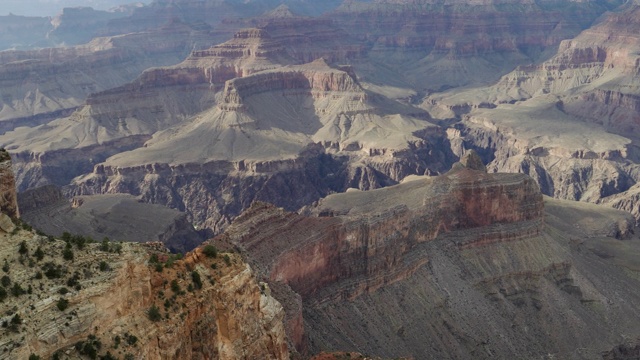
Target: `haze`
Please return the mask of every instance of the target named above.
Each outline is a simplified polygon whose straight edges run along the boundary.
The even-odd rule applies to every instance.
[[[64,7],[76,7],[80,6],[91,7],[95,9],[106,10],[114,7],[120,5],[139,2],[144,3],[150,3],[152,0],[141,0],[137,1],[127,0],[2,0],[2,5],[0,5],[0,15],[7,15],[11,13],[15,15],[32,16],[54,16],[60,13]]]

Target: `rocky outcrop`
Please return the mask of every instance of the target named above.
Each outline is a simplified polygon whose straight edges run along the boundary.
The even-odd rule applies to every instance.
[[[51,235],[60,236],[65,232],[100,240],[106,237],[115,241],[149,242],[157,241],[173,252],[185,253],[192,250],[203,242],[208,235],[208,231],[196,231],[185,213],[158,205],[145,203],[132,196],[122,195],[101,195],[76,197],[70,200],[65,198],[60,188],[52,184],[20,193],[18,197],[22,219],[38,230]]]
[[[616,12],[607,14],[596,24],[573,39],[561,42],[557,55],[539,65],[520,67],[491,87],[433,96],[424,102],[424,108],[440,117],[456,117],[462,121],[447,132],[457,154],[470,147],[482,154],[490,171],[522,172],[530,175],[539,183],[543,193],[558,198],[602,203],[630,212],[639,220],[636,185],[640,179],[638,149],[634,139],[638,129],[638,116],[637,51],[640,47],[637,31],[640,27],[640,7],[636,4],[628,4]]]
[[[407,84],[413,85],[414,89],[430,92],[471,83],[485,83],[494,81],[517,65],[534,61],[554,50],[561,40],[571,38],[587,27],[600,15],[615,5],[603,2],[574,3],[569,12],[565,2],[542,4],[523,1],[494,2],[430,1],[346,1],[339,8],[326,16],[338,22],[351,35],[369,45],[369,56],[389,66],[398,67],[398,59],[403,64],[395,73]],[[383,67],[376,67],[365,71],[366,77],[375,79],[378,73],[389,71]]]
[[[250,267],[236,254],[224,254],[226,260],[206,257],[200,248],[179,260],[167,260],[167,254],[141,244],[118,243],[86,244],[81,250],[73,246],[74,261],[63,260],[61,254],[65,245],[60,239],[52,241],[21,230],[15,235],[1,235],[4,246],[0,252],[11,268],[9,275],[13,284],[25,288],[29,284],[29,295],[19,295],[4,299],[3,305],[12,310],[2,316],[12,326],[3,328],[0,342],[9,358],[27,358],[31,353],[47,359],[57,352],[61,357],[104,356],[168,359],[237,359],[241,358],[288,359],[289,353],[283,322],[284,313],[281,306],[256,279]],[[29,257],[37,266],[29,267],[18,262],[18,244],[23,241],[31,255],[39,248],[45,255],[41,258]],[[157,265],[148,261],[153,253],[160,261]]]
[[[81,105],[90,94],[118,86],[133,80],[148,67],[172,64],[182,60],[191,49],[210,45],[212,40],[209,33],[195,30],[184,25],[175,25],[155,32],[132,34],[108,38],[98,38],[87,44],[73,47],[53,48],[25,51],[5,51],[0,54],[0,83],[2,90],[0,98],[0,131],[5,132],[20,126],[34,126],[48,122]]]
[[[270,205],[255,205],[236,220],[226,234],[232,234],[234,240],[244,248],[269,276],[271,280],[285,282],[305,298],[313,297],[322,289],[341,282],[344,273],[350,276],[343,287],[337,285],[336,291],[324,291],[325,295],[343,298],[354,298],[368,291],[374,291],[382,286],[409,277],[426,259],[410,258],[406,252],[421,243],[433,241],[440,235],[453,231],[477,228],[479,232],[474,239],[457,241],[457,246],[464,248],[481,244],[506,241],[521,236],[533,236],[541,233],[543,208],[542,197],[535,182],[523,175],[491,174],[472,170],[461,164],[447,174],[427,180],[420,180],[401,186],[409,193],[402,201],[387,198],[394,194],[395,188],[377,190],[380,201],[386,200],[386,211],[371,213],[374,206],[368,192],[350,192],[340,196],[326,198],[317,205],[302,211],[316,217],[305,217],[285,212]],[[503,228],[501,233],[482,234],[482,228],[501,223]],[[523,224],[511,233],[507,227],[512,224]],[[260,224],[279,224],[265,229],[259,228]],[[303,244],[296,243],[293,239],[310,239]],[[266,240],[275,237],[277,232],[277,243]],[[342,206],[336,201],[344,197]],[[370,222],[364,218],[377,219]],[[388,274],[379,277],[373,274]],[[319,302],[326,300],[315,298]]]
[[[288,325],[290,337],[298,336],[297,347],[313,354],[321,350],[356,350],[380,357],[492,358],[505,356],[534,357],[551,353],[563,358],[596,357],[619,342],[610,332],[618,331],[620,323],[632,335],[640,330],[626,311],[636,307],[636,300],[624,301],[619,309],[591,310],[612,300],[611,290],[623,284],[606,283],[623,272],[633,254],[618,262],[593,263],[615,252],[616,245],[603,240],[603,236],[631,235],[632,222],[622,212],[608,209],[598,216],[599,206],[543,199],[535,182],[523,174],[491,174],[471,169],[463,164],[480,164],[477,155],[470,153],[448,173],[439,177],[410,179],[400,185],[365,192],[353,191],[329,196],[296,214],[258,202],[235,220],[225,233],[213,240],[221,244],[231,242],[239,245],[255,268],[275,288],[284,284],[301,296],[305,335],[300,341],[300,328]],[[294,303],[295,296],[287,292],[275,294],[284,303]],[[561,314],[571,310],[571,325]],[[617,320],[606,324],[601,321],[610,316]],[[634,290],[629,298],[638,299],[640,293]],[[582,245],[569,240],[584,238]],[[578,356],[573,353],[579,347],[583,348]]]
[[[0,191],[0,213],[8,216],[13,219],[19,218],[20,214],[18,208],[17,196],[16,194],[15,179],[12,168],[12,163],[11,158],[7,151],[3,149],[0,149],[0,182],[1,186]]]

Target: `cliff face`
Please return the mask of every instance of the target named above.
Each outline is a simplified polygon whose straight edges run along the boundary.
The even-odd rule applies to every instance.
[[[493,86],[465,91],[459,94],[452,93],[432,96],[423,103],[423,107],[439,118],[453,116],[461,120],[449,133],[454,153],[460,154],[464,149],[473,148],[482,154],[490,171],[523,172],[535,178],[544,193],[553,197],[607,204],[631,212],[640,220],[637,208],[637,184],[639,180],[638,149],[634,139],[639,129],[638,97],[640,93],[637,81],[639,40],[637,34],[640,24],[640,9],[637,4],[628,4],[616,11],[605,15],[599,22],[573,39],[562,41],[556,55],[539,65],[523,66],[506,75]]]
[[[20,126],[35,126],[69,114],[83,103],[90,94],[125,84],[133,80],[148,67],[172,64],[181,61],[190,50],[211,44],[211,34],[194,30],[184,25],[176,25],[153,32],[132,34],[109,38],[97,38],[88,44],[71,47],[23,51],[4,51],[0,56],[0,132],[4,133]]]
[[[157,273],[155,265],[149,263],[150,254],[155,253],[163,264],[168,255],[141,244],[108,244],[107,248],[121,247],[117,252],[102,251],[99,244],[88,244],[82,249],[73,248],[74,261],[66,261],[60,256],[65,243],[59,240],[50,241],[43,237],[22,231],[15,235],[1,235],[3,244],[2,256],[8,261],[12,282],[26,288],[29,283],[29,294],[5,299],[3,305],[13,309],[10,314],[3,314],[8,321],[19,315],[21,322],[10,328],[3,328],[2,345],[8,349],[7,355],[12,358],[25,358],[33,353],[47,359],[58,351],[63,358],[91,354],[104,355],[108,352],[117,357],[129,356],[159,359],[238,359],[242,358],[289,359],[289,354],[284,331],[282,306],[267,293],[268,289],[260,287],[250,267],[235,254],[227,254],[228,264],[221,258],[208,258],[198,249]],[[37,263],[33,269],[19,263],[17,247],[24,240],[30,255],[39,247],[45,254],[41,260],[29,257]],[[54,269],[38,280],[32,278],[40,268]],[[150,317],[149,309],[155,306],[159,310],[158,317]],[[66,278],[73,278],[75,285],[69,286]],[[66,308],[61,306],[61,299],[66,300]],[[60,278],[55,277],[56,270],[62,273]],[[199,273],[196,281],[193,273]]]
[[[0,193],[0,213],[4,214],[13,219],[19,218],[20,214],[18,208],[15,179],[12,168],[12,164],[10,156],[6,150],[0,148],[0,186],[1,184]]]
[[[426,82],[431,91],[473,83],[485,83],[494,81],[517,65],[534,61],[554,50],[561,40],[573,37],[588,26],[601,14],[615,4],[597,1],[572,4],[570,11],[564,2],[539,4],[527,1],[488,2],[432,1],[376,1],[370,2],[348,1],[326,16],[335,20],[354,37],[363,41],[370,46],[369,56],[389,66],[400,67],[396,72],[402,80],[422,90]],[[376,68],[373,72],[365,71],[366,77],[374,79],[383,68]]]
[[[447,174],[434,178],[415,179],[392,187],[364,192],[354,191],[330,196],[296,215],[265,204],[255,204],[237,219],[216,241],[237,243],[246,252],[256,270],[267,278],[274,289],[288,285],[294,292],[274,292],[288,310],[288,333],[298,348],[314,353],[323,350],[356,350],[383,357],[493,358],[513,355],[533,357],[551,353],[563,358],[594,357],[618,343],[614,334],[620,326],[633,333],[640,331],[635,322],[625,318],[640,294],[633,289],[617,310],[606,305],[612,290],[623,284],[605,284],[600,280],[621,274],[624,270],[610,262],[594,264],[596,251],[615,252],[602,237],[571,245],[569,238],[630,234],[630,217],[612,209],[598,215],[598,206],[570,204],[543,199],[535,182],[523,174],[489,174],[458,164]],[[302,297],[302,307],[295,307],[296,294]],[[581,236],[571,225],[580,222]],[[600,323],[604,318],[616,318],[615,322]],[[479,164],[477,157],[463,163]],[[581,354],[573,354],[577,347],[585,348]],[[301,315],[305,327],[297,325]]]

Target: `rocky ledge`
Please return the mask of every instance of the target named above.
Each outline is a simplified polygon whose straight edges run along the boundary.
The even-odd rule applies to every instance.
[[[235,220],[225,233],[214,240],[219,243],[234,243],[243,250],[252,265],[270,285],[287,312],[286,323],[289,336],[300,351],[313,354],[322,351],[357,351],[383,357],[414,356],[458,359],[506,357],[515,353],[525,357],[543,356],[550,352],[564,358],[577,358],[573,354],[576,348],[584,348],[584,354],[597,355],[617,344],[618,325],[630,333],[639,333],[640,327],[628,319],[627,311],[636,307],[640,293],[631,289],[617,309],[608,307],[614,289],[621,289],[628,276],[620,275],[630,259],[621,256],[616,262],[593,262],[619,252],[623,245],[639,249],[637,240],[623,242],[607,236],[632,237],[632,221],[628,214],[594,205],[544,200],[534,180],[523,174],[487,174],[477,155],[469,153],[444,176],[411,178],[399,185],[371,191],[349,191],[329,196],[296,214],[262,203],[257,203]],[[607,317],[616,318],[616,323],[600,324]],[[618,280],[602,281],[619,275]]]

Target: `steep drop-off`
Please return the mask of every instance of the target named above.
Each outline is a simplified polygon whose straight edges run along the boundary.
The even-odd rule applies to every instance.
[[[91,194],[124,192],[140,196],[146,201],[168,205],[188,212],[196,223],[219,231],[254,200],[270,201],[294,210],[334,191],[343,191],[350,187],[368,189],[393,184],[409,174],[437,173],[445,169],[451,159],[446,147],[440,146],[445,133],[423,119],[427,114],[418,109],[398,104],[363,89],[347,68],[333,68],[321,59],[309,64],[285,66],[226,81],[217,106],[179,125],[157,134],[142,147],[113,156],[95,168],[92,174],[75,179],[72,194]]]
[[[616,240],[630,237],[633,219],[622,212],[587,204],[579,204],[543,198],[535,182],[523,174],[490,174],[458,164],[447,174],[433,178],[421,178],[383,189],[332,195],[297,215],[265,204],[255,204],[235,221],[217,241],[238,243],[257,270],[267,279],[287,311],[288,334],[298,347],[312,352],[348,350],[386,357],[411,356],[418,358],[534,358],[551,354],[560,358],[593,358],[619,344],[622,336],[640,333],[635,316],[640,295],[635,286],[638,268],[634,258],[640,248],[638,239]]]
[[[614,12],[606,14],[596,25],[584,31],[574,39],[562,41],[556,55],[540,65],[523,66],[506,75],[492,87],[447,92],[425,98],[423,105],[435,118],[456,118],[462,120],[449,130],[449,137],[454,153],[458,154],[472,147],[482,154],[491,171],[524,172],[536,179],[545,194],[559,198],[602,203],[631,212],[639,219],[637,190],[640,177],[638,139],[638,107],[634,100],[640,93],[640,88],[637,80],[640,19],[640,7],[636,4],[628,4]]]
[[[491,82],[520,64],[531,62],[551,55],[561,40],[573,37],[586,28],[602,13],[616,6],[617,2],[597,1],[575,2],[555,1],[549,2],[513,1],[389,1],[346,1],[337,9],[325,16],[334,20],[349,33],[368,45],[368,55],[374,67],[365,66],[361,68],[367,80],[380,85],[408,86],[413,89],[428,93],[462,85]]]

